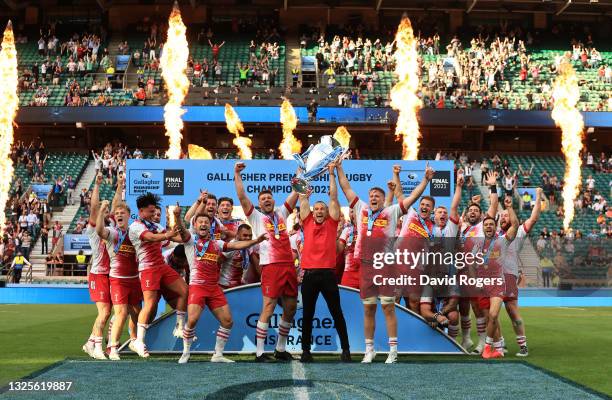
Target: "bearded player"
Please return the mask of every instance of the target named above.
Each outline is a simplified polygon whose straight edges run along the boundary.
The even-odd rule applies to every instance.
[[[96,224],[99,212],[99,192],[103,179],[102,175],[97,175],[95,181],[92,193],[90,207],[90,215],[86,231],[92,251],[90,272],[88,274],[88,284],[90,297],[91,301],[95,303],[98,313],[93,325],[92,331],[88,341],[82,348],[87,354],[96,359],[106,359],[102,346],[102,339],[104,328],[110,316],[111,310],[110,285],[109,279],[110,265],[110,260],[105,243],[101,240],[96,231]],[[113,204],[117,199],[117,193],[121,194],[118,189]]]
[[[515,355],[521,357],[528,357],[528,352],[527,341],[524,324],[519,312],[518,301],[518,292],[519,260],[518,255],[530,231],[536,223],[539,218],[543,192],[541,188],[536,189],[535,203],[530,216],[524,223],[519,226],[516,237],[508,247],[506,256],[503,261],[506,290],[506,295],[504,298],[505,307],[516,335],[516,340],[520,350]],[[506,233],[512,225],[510,218],[511,214],[505,209],[500,216],[500,223],[501,233]],[[507,208],[511,208],[511,198],[509,203]]]
[[[216,337],[215,351],[210,362],[222,362],[229,363],[234,361],[223,357],[223,351],[226,343],[229,338],[233,323],[230,309],[222,289],[218,284],[219,278],[220,257],[228,251],[242,251],[266,240],[266,234],[262,234],[255,240],[225,242],[213,239],[211,235],[210,218],[207,214],[198,214],[194,219],[194,226],[184,245],[186,254],[190,269],[190,280],[188,302],[188,318],[183,333],[183,352],[178,362],[180,364],[187,363],[190,357],[190,351],[195,335],[195,328],[203,310],[207,306],[220,324]],[[180,217],[175,220],[181,225]]]
[[[265,233],[268,233],[268,240],[260,244],[259,249],[261,273],[261,286],[263,297],[263,305],[256,328],[256,341],[257,345],[255,361],[260,362],[268,362],[272,359],[264,353],[264,347],[270,320],[279,297],[282,301],[283,313],[279,326],[279,333],[274,358],[281,360],[288,361],[293,358],[286,350],[286,343],[296,310],[298,290],[297,277],[286,221],[296,204],[298,196],[293,190],[281,207],[275,207],[275,201],[272,194],[269,190],[262,190],[258,196],[259,210],[256,210],[246,194],[241,174],[246,167],[245,163],[239,162],[235,166],[235,186],[238,197],[249,222],[253,229],[253,234],[258,237]]]
[[[476,265],[476,278],[490,279],[489,283],[485,282],[481,292],[479,301],[481,308],[488,308],[485,345],[481,356],[486,359],[493,358],[500,358],[504,356],[503,347],[504,347],[500,332],[499,314],[505,294],[504,268],[503,264],[508,252],[508,248],[516,236],[518,228],[518,220],[512,208],[508,206],[507,210],[511,225],[505,233],[498,233],[495,219],[489,216],[485,217],[483,224],[484,238],[480,238],[473,246],[472,253],[476,255],[482,254],[482,263]],[[478,261],[478,255],[474,258]]]
[[[397,319],[395,313],[395,294],[389,292],[386,287],[374,294],[377,289],[371,277],[367,277],[369,271],[373,271],[373,253],[370,247],[377,247],[382,242],[386,243],[391,238],[395,237],[397,224],[400,217],[408,212],[411,206],[422,194],[435,173],[427,164],[423,179],[411,194],[396,204],[385,207],[385,192],[382,188],[374,187],[369,190],[369,204],[362,201],[352,189],[340,162],[337,166],[339,183],[355,215],[357,234],[354,257],[361,260],[360,277],[360,294],[364,307],[364,331],[366,350],[362,363],[371,363],[376,355],[374,344],[375,318],[377,307],[377,302],[379,298],[385,317],[390,350],[386,363],[395,363],[397,359]]]
[[[462,347],[468,349],[472,347],[471,332],[470,304],[477,319],[477,330],[479,338],[479,343],[473,351],[474,354],[481,354],[484,347],[486,335],[486,317],[484,311],[479,309],[477,297],[462,295],[459,305],[461,318],[462,340]],[[463,225],[459,233],[462,252],[467,253],[471,252],[476,242],[484,237],[482,218],[483,216],[480,206],[475,203],[471,203],[468,207]],[[497,191],[497,187],[496,183],[497,177],[496,173],[492,172],[487,175],[486,182],[490,189],[490,207],[485,215],[494,218],[496,215],[499,201]],[[464,268],[460,273],[468,273],[468,268]]]
[[[216,217],[218,208],[217,198],[214,194],[200,190],[200,195],[190,208],[186,213],[184,219],[185,223],[189,224],[189,228],[193,223],[193,218],[197,215],[204,214],[208,215],[211,221],[211,235],[216,240],[231,240],[235,235],[234,233],[227,230],[222,222]]]
[[[138,317],[137,338],[133,344],[139,356],[147,358],[148,354],[145,343],[145,337],[149,322],[153,316],[159,300],[159,292],[162,287],[176,296],[177,324],[175,331],[182,330],[186,308],[187,292],[187,286],[185,282],[176,271],[166,264],[162,254],[162,244],[167,241],[183,242],[188,238],[189,234],[186,229],[182,229],[182,224],[175,227],[170,231],[165,231],[163,227],[154,221],[156,210],[160,201],[159,197],[150,193],[137,197],[138,217],[129,227],[129,238],[135,248],[139,264],[139,276],[144,299],[144,305]],[[180,207],[176,207],[175,212],[179,213],[180,219]],[[180,333],[175,333],[175,336],[180,336]]]
[[[135,327],[137,322],[143,297],[138,276],[138,265],[134,247],[131,242],[128,233],[130,213],[128,206],[123,203],[116,205],[113,213],[116,227],[104,227],[104,216],[108,211],[109,201],[103,201],[97,218],[96,231],[100,238],[105,241],[110,259],[110,290],[115,318],[111,332],[109,360],[120,360],[117,349],[126,320],[129,316],[132,322],[130,326]],[[132,328],[129,333],[132,341],[136,339],[136,330]]]

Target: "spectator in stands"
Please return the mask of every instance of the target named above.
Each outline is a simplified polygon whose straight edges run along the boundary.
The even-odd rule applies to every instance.
[[[48,225],[44,224],[41,230],[40,241],[41,239],[41,253],[42,255],[47,254],[49,250],[48,247]]]
[[[56,220],[53,226],[52,231],[52,243],[51,247],[52,251],[54,250],[62,234],[63,227],[62,226],[58,220]]]
[[[212,40],[208,40],[209,45],[211,48],[213,58],[213,62],[217,62],[219,57],[219,53],[221,48],[225,43],[225,41],[224,41],[219,44],[215,43],[214,44],[210,41]]]
[[[318,109],[318,104],[314,98],[313,98],[307,107],[308,117],[309,122],[316,122],[317,115]]]
[[[19,284],[21,278],[24,265],[31,267],[31,264],[23,254],[18,250],[12,262],[11,267],[13,271],[13,283]]]

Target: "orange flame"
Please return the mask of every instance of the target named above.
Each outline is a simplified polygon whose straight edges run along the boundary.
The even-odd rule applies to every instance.
[[[174,212],[177,207],[176,205],[171,205],[167,207],[168,223],[168,227],[166,228],[170,229],[174,228],[174,227],[176,223]]]
[[[410,20],[407,16],[403,16],[395,37],[397,48],[394,55],[396,65],[395,70],[399,80],[390,91],[391,107],[399,111],[395,134],[397,138],[402,137],[403,143],[403,160],[416,160],[418,156],[420,135],[417,114],[421,106],[421,101],[416,94],[419,86],[418,67],[418,55],[416,47],[416,42]]]
[[[238,115],[230,104],[225,104],[225,115],[226,125],[229,132],[235,135],[235,138],[233,140],[233,144],[238,147],[239,151],[239,155],[241,159],[252,159],[252,152],[250,147],[252,142],[250,138],[246,137],[241,137],[240,134],[244,133],[244,129],[243,125],[240,120]]]
[[[188,147],[189,158],[192,159],[205,160],[209,160],[213,159],[212,155],[209,151],[202,147],[194,144],[189,144]]]
[[[333,136],[333,138],[337,140],[343,148],[344,148],[348,149],[349,147],[351,136],[346,127],[344,126],[339,126],[336,130]]]
[[[559,74],[553,86],[554,107],[552,113],[552,117],[557,125],[562,131],[562,151],[565,156],[566,163],[563,188],[562,192],[564,216],[563,224],[565,231],[569,228],[574,216],[574,200],[579,194],[581,182],[581,166],[582,162],[580,155],[583,145],[582,141],[583,137],[584,122],[582,116],[576,107],[580,97],[580,92],[577,77],[573,68],[569,63],[562,63],[559,68]]]
[[[164,118],[166,134],[169,138],[169,148],[166,153],[169,159],[179,159],[181,151],[182,130],[184,126],[181,116],[186,112],[181,106],[187,94],[189,87],[189,80],[186,74],[186,70],[189,53],[189,49],[186,34],[186,28],[182,20],[178,4],[175,2],[169,18],[169,24],[167,41],[164,45],[162,55],[160,62],[163,77],[168,93],[168,101],[164,107]]]
[[[301,153],[302,143],[293,135],[293,132],[297,126],[297,117],[294,109],[289,101],[285,99],[282,104],[280,110],[280,120],[282,125],[283,137],[282,141],[279,147],[283,159],[293,159],[292,155],[295,153]]]
[[[0,53],[0,234],[4,233],[5,223],[5,208],[9,197],[9,193],[13,174],[13,164],[10,157],[13,140],[13,123],[18,107],[19,101],[17,93],[18,79],[18,70],[17,55],[12,28],[12,23],[9,21],[4,32]]]

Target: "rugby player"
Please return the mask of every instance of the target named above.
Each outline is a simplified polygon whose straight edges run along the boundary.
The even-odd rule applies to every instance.
[[[519,253],[528,234],[537,222],[540,214],[543,190],[540,188],[536,189],[535,203],[530,216],[524,223],[519,226],[515,239],[509,246],[505,257],[503,261],[506,290],[506,295],[504,299],[505,308],[512,323],[516,336],[516,340],[519,347],[519,351],[515,356],[524,357],[528,356],[528,350],[524,324],[519,312],[518,301]],[[500,216],[500,226],[502,234],[508,231],[511,226],[510,213],[505,209]],[[511,198],[509,206],[511,208]]]
[[[115,318],[111,333],[109,360],[120,360],[117,350],[125,322],[129,315],[131,322],[130,336],[132,341],[136,339],[136,325],[143,297],[138,276],[138,265],[134,248],[129,238],[128,231],[130,212],[128,206],[123,203],[116,205],[113,212],[116,227],[104,227],[104,216],[108,211],[109,205],[108,201],[102,201],[96,224],[96,231],[100,238],[105,241],[110,259],[110,290]]]
[[[429,320],[435,325],[440,325],[448,328],[448,335],[456,341],[459,329],[458,323],[459,317],[457,307],[459,298],[459,294],[455,287],[444,286],[442,287],[434,287],[431,285],[426,285],[422,291],[420,301],[420,313],[425,319]],[[455,248],[455,238],[457,237],[459,220],[458,207],[461,200],[462,187],[464,183],[464,175],[462,170],[458,170],[455,191],[451,204],[450,215],[445,206],[438,206],[434,212],[434,225],[433,234],[436,239],[434,248],[436,251],[449,252],[454,252]],[[441,276],[456,276],[456,270],[454,265],[446,266],[439,265],[437,271],[445,272]],[[436,302],[436,297],[440,297],[439,302]],[[441,307],[435,308],[438,303]]]
[[[221,362],[230,363],[234,361],[223,357],[223,350],[230,334],[233,323],[230,309],[222,289],[219,285],[219,260],[223,253],[232,250],[241,251],[262,242],[267,238],[266,233],[262,234],[255,240],[225,242],[213,239],[211,235],[211,221],[208,213],[202,213],[194,217],[194,225],[184,244],[186,256],[190,266],[190,280],[188,302],[188,319],[183,331],[183,352],[178,362],[180,364],[187,363],[190,357],[190,351],[195,335],[195,328],[203,310],[207,306],[220,324],[216,337],[215,351],[210,362]],[[179,226],[179,230],[183,229],[179,214],[176,220]]]
[[[463,293],[459,304],[459,308],[461,317],[462,345],[465,349],[470,349],[473,345],[471,338],[471,331],[470,304],[477,319],[477,331],[479,338],[479,342],[473,352],[475,354],[481,354],[484,347],[486,335],[486,317],[484,311],[480,310],[477,297],[473,296],[467,296]],[[460,244],[464,253],[469,253],[476,242],[484,237],[482,218],[483,217],[481,208],[477,203],[473,203],[468,206],[462,228],[459,233],[460,237]],[[496,216],[499,201],[497,190],[497,172],[491,172],[486,176],[485,183],[490,189],[490,205],[486,215],[493,218]],[[464,268],[460,273],[469,273],[468,268]]]
[[[253,235],[258,236],[268,232],[269,239],[261,243],[259,247],[261,274],[261,286],[263,297],[263,304],[256,330],[256,342],[257,346],[255,361],[260,362],[268,362],[273,360],[264,352],[264,347],[270,320],[279,297],[282,301],[283,313],[279,326],[279,333],[273,358],[286,361],[291,360],[292,356],[286,351],[286,343],[296,310],[298,290],[297,277],[286,222],[288,216],[292,213],[297,201],[297,193],[292,191],[281,207],[275,208],[275,202],[272,192],[268,190],[261,191],[258,195],[259,210],[255,209],[245,191],[241,173],[247,167],[242,161],[235,164],[235,174],[234,178],[236,191],[242,207],[253,230]]]
[[[153,222],[160,201],[159,197],[151,193],[147,193],[137,198],[138,218],[129,226],[129,238],[135,248],[139,263],[139,276],[144,299],[144,305],[138,317],[137,338],[133,344],[139,356],[148,358],[148,352],[145,343],[145,337],[149,322],[154,315],[159,299],[159,290],[164,288],[176,295],[177,325],[175,331],[183,328],[186,308],[187,292],[187,286],[185,282],[176,271],[166,264],[162,254],[162,243],[168,241],[183,242],[188,239],[189,233],[178,224],[171,231],[165,231],[162,226],[157,223]],[[180,207],[175,210],[180,217]],[[175,333],[175,337],[181,334]]]
[[[88,283],[90,298],[96,305],[97,311],[97,316],[92,328],[91,334],[87,342],[82,348],[87,354],[96,359],[106,359],[102,346],[103,335],[104,329],[111,313],[110,282],[109,283],[110,261],[105,243],[101,240],[96,231],[96,224],[100,206],[99,201],[99,194],[100,186],[103,181],[103,176],[99,173],[95,179],[94,187],[92,191],[90,206],[90,215],[86,231],[92,251],[91,262],[91,266],[88,275]],[[117,193],[121,193],[118,189]]]
[[[248,270],[252,264],[252,256],[256,246],[224,253],[220,260],[220,270],[218,282],[222,289],[227,289],[239,286],[243,283],[244,278]],[[235,232],[235,238],[227,243],[232,243],[240,241],[249,241],[253,238],[252,228],[246,224],[241,224]]]
[[[354,256],[355,245],[357,233],[355,225],[355,214],[352,208],[349,211],[349,222],[344,227],[337,241],[337,252],[344,255],[344,272],[342,276],[341,285],[350,287],[355,289],[359,289],[359,282],[360,260]]]
[[[193,218],[197,215],[204,213],[208,215],[211,221],[211,235],[217,240],[231,240],[235,235],[234,233],[227,230],[222,222],[217,217],[217,199],[215,195],[206,191],[200,190],[200,196],[192,205],[185,215],[184,220],[189,225],[190,229],[193,222]]]
[[[371,291],[376,288],[371,277],[367,277],[363,269],[367,266],[368,271],[372,272],[373,253],[362,251],[365,242],[375,243],[379,241],[386,242],[395,236],[398,220],[422,194],[435,172],[427,165],[422,182],[415,188],[411,194],[398,203],[384,208],[385,192],[381,187],[374,187],[369,190],[369,204],[362,201],[352,189],[340,162],[337,167],[339,183],[354,213],[357,227],[357,237],[354,257],[361,260],[362,264],[360,275],[360,294],[364,307],[364,331],[366,350],[362,363],[370,363],[374,360],[376,353],[374,347],[375,318],[377,306],[377,299],[380,298],[383,311],[385,315],[390,351],[385,363],[394,363],[397,359],[397,321],[395,313],[395,293],[391,293],[385,288],[375,296],[371,295]]]
[[[504,347],[500,332],[499,314],[505,293],[504,272],[503,264],[508,252],[508,248],[516,236],[518,228],[518,220],[511,206],[506,209],[509,216],[510,226],[505,233],[497,233],[497,223],[493,217],[486,216],[483,221],[484,238],[480,238],[471,249],[473,254],[482,253],[483,264],[476,265],[476,277],[491,280],[488,282],[484,282],[479,303],[481,309],[488,309],[485,344],[482,354],[483,359],[504,357]]]
[[[218,203],[218,207],[217,216],[220,221],[225,228],[227,237],[226,240],[227,241],[236,236],[238,229],[245,222],[241,219],[232,217],[233,208],[234,204],[232,198],[228,197],[220,197]]]

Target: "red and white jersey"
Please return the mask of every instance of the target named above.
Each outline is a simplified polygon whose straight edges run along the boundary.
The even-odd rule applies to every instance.
[[[155,233],[164,233],[165,231],[161,225],[155,223],[147,222],[147,225],[139,219],[132,222],[129,228],[129,238],[135,249],[139,265],[139,271],[160,267],[165,264],[162,254],[162,242],[147,242],[142,240],[144,234],[148,232]]]
[[[245,213],[252,228],[254,237],[258,237],[262,234],[267,233],[269,239],[259,243],[260,263],[262,267],[269,264],[278,263],[293,263],[293,256],[290,241],[286,224],[286,219],[292,213],[292,209],[286,202],[280,207],[275,208],[274,212],[269,215],[263,213],[257,210],[253,206]],[[276,223],[278,234],[278,240],[275,236],[274,219]]]
[[[224,252],[221,260],[219,284],[228,287],[234,287],[240,285],[242,282],[243,273],[250,267],[250,256],[253,252],[252,247],[244,250],[235,250]],[[233,240],[228,243],[237,241]]]
[[[291,249],[296,253],[298,257],[298,262],[301,258],[301,255],[304,244],[303,241],[304,239],[303,234],[300,230],[292,235],[291,234],[290,239]]]
[[[515,238],[509,245],[505,256],[503,260],[504,273],[513,275],[517,277],[519,276],[519,259],[518,255],[525,241],[528,236],[529,231],[526,227],[525,224],[521,224],[518,229]]]
[[[460,239],[463,244],[463,251],[467,253],[467,252],[471,252],[475,244],[480,241],[484,236],[483,222],[482,221],[474,225],[467,224],[466,226],[462,227],[460,234]]]
[[[471,250],[473,254],[481,253],[484,260],[483,265],[476,265],[476,275],[479,277],[499,277],[503,278],[504,270],[504,260],[507,255],[507,248],[511,243],[506,238],[504,234],[500,235],[496,234],[494,238],[489,240],[484,237],[478,238],[474,240],[474,244]]]
[[[451,239],[456,238],[459,230],[459,219],[455,220],[451,217],[449,217],[447,222],[444,227],[434,226],[433,231],[434,237],[439,238],[447,238]]]
[[[398,203],[373,213],[372,218],[374,219],[370,236],[368,236],[369,205],[356,197],[350,206],[354,211],[357,228],[357,241],[355,245],[355,252],[354,257],[361,259],[365,256],[361,254],[364,240],[369,239],[380,239],[394,237],[399,218],[407,212],[403,207],[402,203]]]
[[[95,226],[90,223],[87,226],[86,231],[92,251],[90,273],[104,275],[108,275],[110,271],[110,260],[106,245],[102,239],[98,236]]]
[[[424,226],[417,212],[412,208],[410,208],[407,214],[403,217],[403,221],[399,236],[405,238],[421,238],[430,239],[430,235],[433,235],[434,224],[429,217],[423,220],[425,224]]]
[[[189,240],[184,243],[186,257],[188,261],[190,270],[190,285],[217,286],[219,281],[220,259],[223,251],[227,250],[227,243],[221,240],[204,240],[195,235],[190,235]]]
[[[106,240],[106,244],[110,260],[110,277],[117,278],[133,278],[138,277],[138,263],[136,257],[136,251],[130,240],[128,231],[123,232],[116,228],[108,227],[109,235]]]
[[[355,245],[357,237],[357,229],[352,225],[345,226],[341,233],[339,240],[345,244],[344,252],[345,256],[345,262],[344,271],[351,271],[355,272],[359,271],[359,266],[358,259],[354,258]]]

